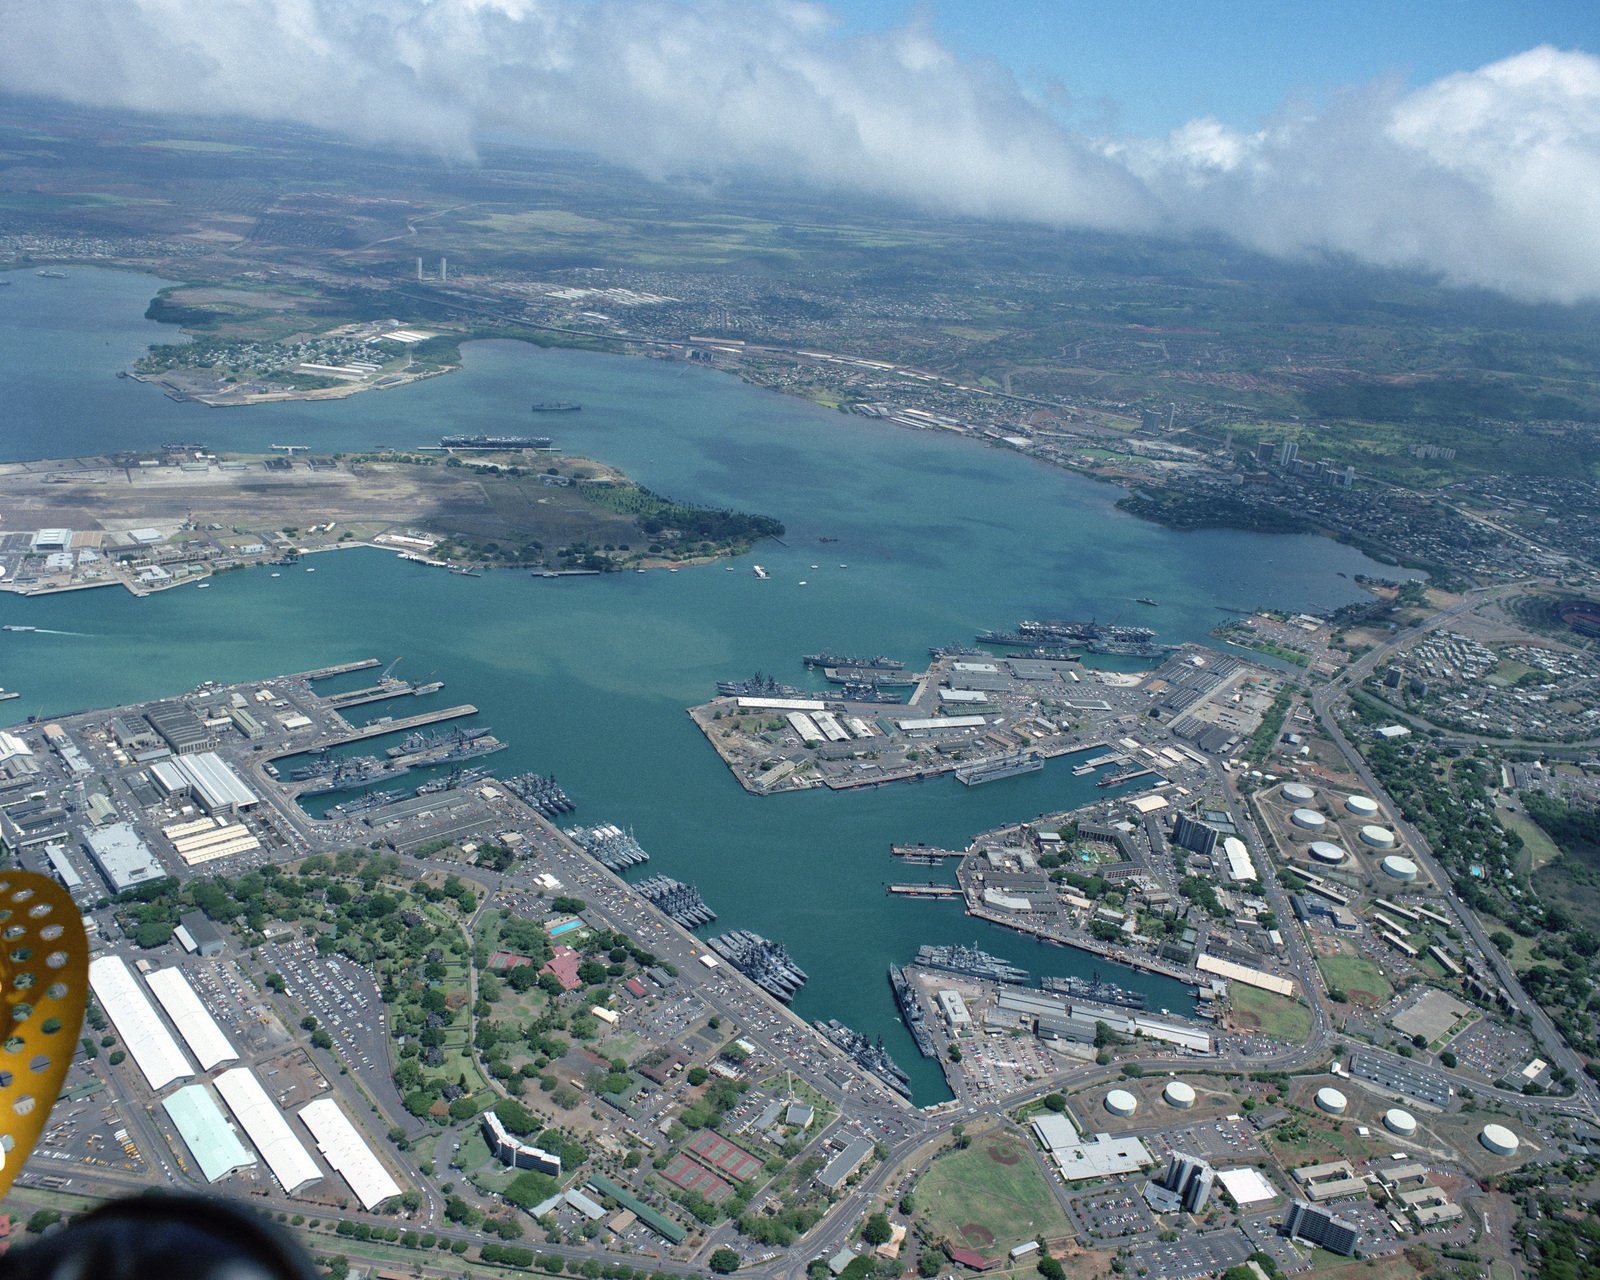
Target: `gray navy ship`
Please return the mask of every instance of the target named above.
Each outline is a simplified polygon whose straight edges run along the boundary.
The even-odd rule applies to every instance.
[[[1041,985],[1044,990],[1086,1001],[1137,1009],[1144,1009],[1146,1005],[1146,996],[1101,979],[1097,971],[1092,978],[1046,976],[1041,979]]]
[[[992,981],[1015,984],[1027,984],[1031,978],[1028,972],[976,947],[923,945],[917,952],[914,963],[919,966]]]
[[[553,818],[573,811],[577,806],[556,783],[554,777],[529,773],[504,779],[505,786],[526,804],[548,818]]]
[[[658,875],[636,882],[634,889],[654,904],[665,914],[678,923],[690,929],[712,923],[717,918],[716,914],[705,902],[698,888],[662,875]]]
[[[814,1021],[814,1027],[865,1069],[879,1078],[894,1091],[906,1098],[910,1097],[910,1082],[908,1074],[896,1063],[883,1046],[881,1039],[875,1041],[835,1019]]]
[[[634,839],[631,834],[612,824],[603,824],[588,828],[573,828],[565,834],[609,870],[617,872],[649,861],[649,855]]]
[[[921,1056],[934,1059],[937,1055],[936,1044],[926,1022],[926,1017],[915,988],[899,966],[891,964],[888,969],[888,975],[902,1018]]]
[[[807,980],[807,975],[793,961],[785,947],[748,931],[737,930],[708,939],[708,944],[717,954],[767,992],[786,1004]]]

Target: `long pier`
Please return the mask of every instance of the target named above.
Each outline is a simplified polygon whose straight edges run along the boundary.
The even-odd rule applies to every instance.
[[[299,673],[297,678],[312,682],[351,672],[369,669],[381,665],[378,658],[369,658],[325,667]]]
[[[891,845],[891,855],[901,858],[932,859],[958,859],[966,856],[965,851],[956,851],[920,844],[914,845]]]
[[[321,698],[324,704],[336,710],[340,710],[399,697],[418,694],[418,687],[404,680],[392,680],[388,682]]]
[[[885,886],[888,895],[924,898],[955,899],[964,897],[963,891],[959,886],[934,882],[922,883],[892,883]]]
[[[476,714],[479,708],[472,704],[461,704],[453,707],[427,711],[412,716],[378,722],[360,727],[352,727],[343,733],[299,744],[265,757],[264,761],[273,761],[297,755],[308,754],[331,748]]]

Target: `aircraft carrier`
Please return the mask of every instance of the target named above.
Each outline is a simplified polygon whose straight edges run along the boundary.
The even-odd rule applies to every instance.
[[[956,779],[965,785],[974,786],[1007,778],[1041,771],[1044,766],[1043,758],[1033,752],[1026,752],[981,762],[959,768],[955,772]]]
[[[814,1027],[864,1068],[875,1075],[896,1092],[909,1099],[910,1093],[909,1075],[897,1064],[884,1048],[881,1039],[875,1041],[834,1019],[814,1021]]]

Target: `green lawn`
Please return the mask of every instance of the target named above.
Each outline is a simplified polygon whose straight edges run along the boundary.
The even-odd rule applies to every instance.
[[[1255,1018],[1255,1029],[1265,1036],[1288,1043],[1300,1043],[1309,1037],[1312,1029],[1311,1010],[1297,1000],[1235,982],[1230,990],[1235,1014],[1242,1016],[1244,1022]]]
[[[1375,1006],[1384,1003],[1392,994],[1392,987],[1376,964],[1361,956],[1340,955],[1336,956],[1319,956],[1318,961],[1329,986],[1341,989],[1355,1001]]]
[[[1041,1236],[1054,1239],[1070,1233],[1070,1227],[1034,1157],[1030,1144],[1018,1134],[1002,1129],[973,1137],[970,1148],[950,1152],[935,1160],[915,1187],[915,1198],[930,1235],[996,1258],[1017,1244]]]

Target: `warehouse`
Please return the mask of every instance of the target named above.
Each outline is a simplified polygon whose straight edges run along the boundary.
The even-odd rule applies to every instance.
[[[113,823],[97,830],[81,832],[84,846],[114,894],[165,876],[166,871],[129,823]]]
[[[216,745],[216,737],[192,710],[180,702],[165,702],[152,705],[145,713],[145,718],[176,755],[183,755],[206,750]]]
[[[215,1182],[235,1170],[256,1164],[256,1158],[241,1142],[211,1095],[202,1084],[191,1084],[177,1091],[163,1102],[163,1106],[208,1182]]]
[[[291,1193],[304,1184],[322,1176],[313,1159],[292,1132],[282,1113],[265,1092],[256,1076],[249,1068],[238,1067],[217,1076],[215,1086],[285,1192]]]
[[[147,984],[199,1063],[203,1071],[208,1071],[224,1062],[237,1060],[239,1055],[210,1014],[204,1007],[181,970],[173,967],[149,973],[146,978]]]
[[[186,1058],[141,990],[125,962],[120,957],[104,956],[91,961],[89,968],[90,983],[95,997],[112,1022],[128,1051],[144,1075],[152,1091],[158,1092],[172,1082],[195,1074]]]
[[[221,858],[261,848],[260,840],[241,822],[228,823],[219,818],[205,818],[194,821],[175,824],[163,828],[163,832],[187,866],[196,866]]]
[[[298,1113],[308,1128],[327,1162],[343,1177],[365,1209],[370,1211],[383,1201],[400,1194],[400,1188],[336,1102],[328,1097],[311,1102]]]
[[[249,809],[259,803],[259,799],[220,756],[211,751],[201,751],[191,754],[181,754],[171,759],[160,761],[151,766],[151,774],[166,795],[191,795],[209,814],[233,813]]]

